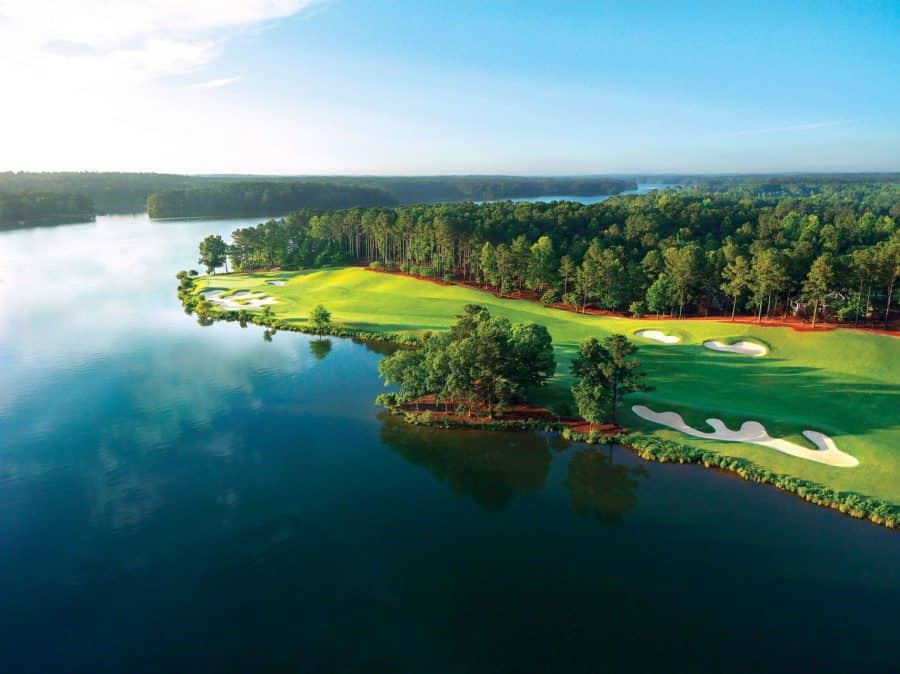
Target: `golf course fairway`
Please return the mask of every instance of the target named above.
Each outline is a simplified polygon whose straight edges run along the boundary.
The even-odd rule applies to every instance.
[[[478,303],[515,322],[533,321],[545,325],[552,335],[557,361],[556,376],[533,400],[563,413],[572,413],[569,366],[581,339],[621,332],[641,347],[638,354],[652,391],[628,396],[619,409],[619,421],[628,428],[750,460],[767,469],[898,504],[900,500],[900,338],[845,329],[811,332],[709,320],[642,320],[577,314],[518,299],[500,299],[489,293],[457,285],[446,285],[352,267],[299,272],[239,273],[198,278],[194,292],[225,291],[225,295],[243,290],[276,300],[268,306],[276,318],[302,327],[313,307],[322,303],[331,313],[334,325],[369,332],[415,334],[447,328],[465,304]],[[694,429],[709,429],[706,418],[720,419],[732,430],[749,421],[762,423],[769,435],[815,450],[803,431],[825,434],[844,452],[860,462],[853,467],[825,465],[749,443],[696,438],[639,417],[631,408],[642,404],[657,412],[676,412]],[[711,339],[728,345],[742,340],[761,345],[767,350],[762,357],[713,350],[703,345]],[[678,342],[668,344],[635,335],[636,331],[649,329],[680,338]]]

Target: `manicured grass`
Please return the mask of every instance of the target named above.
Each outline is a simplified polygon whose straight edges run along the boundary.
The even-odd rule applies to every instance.
[[[585,316],[541,306],[525,300],[499,299],[487,293],[458,286],[448,286],[355,268],[341,268],[298,273],[231,274],[199,279],[197,289],[257,290],[279,300],[271,307],[277,318],[302,325],[311,309],[320,303],[330,310],[337,325],[373,332],[415,333],[446,328],[466,303],[479,303],[512,320],[544,323],[553,336],[558,362],[557,375],[535,401],[559,409],[571,404],[569,365],[581,338],[618,332],[628,335],[641,346],[639,355],[654,391],[630,396],[620,411],[620,423],[663,437],[749,459],[768,469],[801,477],[843,491],[854,491],[900,504],[900,338],[847,330],[814,333],[713,321],[639,320]],[[695,439],[639,419],[629,408],[640,401],[657,411],[676,410],[694,427],[705,429],[704,419],[718,416],[734,429],[747,419],[762,422],[773,437],[784,437],[813,448],[800,432],[807,429],[829,434],[841,449],[861,460],[856,468],[833,468],[751,445]],[[711,351],[701,345],[708,338],[731,342],[744,338],[764,344],[770,352],[761,358]],[[651,328],[681,337],[680,344],[666,345],[633,336],[635,330]],[[270,286],[266,280],[286,280],[285,286]]]

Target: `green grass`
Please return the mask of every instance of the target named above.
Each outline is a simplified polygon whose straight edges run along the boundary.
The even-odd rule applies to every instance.
[[[323,303],[339,326],[368,331],[415,334],[447,327],[466,303],[479,303],[514,321],[542,322],[552,334],[558,362],[557,375],[535,400],[554,408],[569,404],[569,364],[582,338],[619,332],[629,336],[640,345],[639,355],[654,391],[628,397],[620,412],[621,423],[665,438],[751,460],[768,469],[807,479],[843,491],[854,491],[900,504],[900,339],[848,330],[808,333],[779,328],[714,321],[641,320],[583,316],[522,300],[504,299],[460,286],[447,286],[355,268],[341,268],[298,273],[235,274],[198,279],[197,289],[258,290],[279,300],[271,307],[277,318],[302,326],[312,307]],[[642,420],[629,411],[639,401],[658,411],[679,411],[688,423],[703,429],[706,417],[720,417],[733,429],[746,420],[760,420],[772,436],[787,438],[813,448],[800,433],[807,429],[828,433],[842,450],[861,460],[856,468],[833,468],[789,456],[756,445],[699,440]],[[744,338],[762,343],[771,350],[765,357],[755,358],[705,349],[701,343],[708,338],[731,342]],[[665,345],[633,336],[638,329],[655,329],[682,337],[678,345]],[[286,280],[286,286],[267,285],[266,280]]]

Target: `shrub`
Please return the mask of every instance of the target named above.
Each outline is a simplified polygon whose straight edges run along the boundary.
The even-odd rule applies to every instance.
[[[842,322],[846,322],[855,320],[856,314],[856,308],[852,306],[844,306],[837,310],[836,315],[838,320]]]
[[[558,293],[555,289],[551,288],[545,291],[541,297],[542,304],[547,305],[553,304],[559,301],[559,297]]]
[[[382,262],[376,260],[369,263],[369,268],[373,269],[374,270],[380,270],[384,269],[384,266]]]
[[[636,318],[641,318],[645,315],[647,310],[646,305],[643,301],[635,301],[630,304],[629,308],[629,312]]]
[[[399,404],[398,395],[395,393],[381,393],[376,396],[375,400],[375,404],[390,410],[396,409]]]
[[[562,302],[572,307],[576,307],[578,302],[577,295],[573,292],[567,292],[562,297]]]
[[[750,481],[771,485],[793,494],[815,505],[826,506],[857,518],[864,518],[892,529],[900,526],[900,506],[867,497],[851,492],[837,492],[830,488],[805,480],[767,470],[748,460],[703,450],[656,437],[631,434],[619,440],[645,459],[663,462],[697,463],[709,468],[717,468],[733,472]]]
[[[445,273],[442,278],[444,282],[448,284],[452,284],[454,279],[453,275],[449,273]]]

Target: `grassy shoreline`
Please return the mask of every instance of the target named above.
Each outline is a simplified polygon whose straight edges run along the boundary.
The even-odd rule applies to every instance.
[[[553,336],[559,366],[555,377],[533,401],[560,413],[570,413],[568,364],[581,338],[619,332],[629,335],[642,346],[639,354],[657,391],[633,396],[622,413],[622,423],[651,437],[677,443],[685,437],[680,432],[644,421],[631,412],[630,404],[646,404],[656,410],[678,411],[693,426],[703,429],[706,417],[722,418],[732,429],[747,420],[760,420],[771,434],[804,444],[803,430],[812,429],[831,435],[841,448],[860,459],[860,467],[848,469],[817,465],[767,449],[745,444],[696,439],[690,441],[697,449],[752,462],[765,470],[822,485],[839,493],[854,493],[892,503],[900,503],[900,419],[895,412],[900,378],[900,342],[893,337],[848,330],[809,333],[780,328],[706,321],[642,320],[585,315],[548,309],[529,301],[501,299],[471,288],[433,284],[406,277],[371,273],[359,268],[336,268],[294,273],[282,272],[219,275],[199,278],[190,294],[194,302],[204,290],[257,291],[276,298],[269,327],[311,333],[305,317],[315,304],[324,304],[334,315],[336,335],[411,345],[426,331],[444,329],[466,303],[477,302],[515,321],[535,321],[546,325]],[[762,358],[748,358],[737,354],[717,353],[701,346],[707,338],[730,342],[745,338],[765,344],[770,353]],[[649,327],[680,337],[679,344],[665,345],[634,337],[634,331]],[[249,321],[260,324],[259,311],[247,311]],[[221,317],[236,320],[238,312],[222,312]]]

